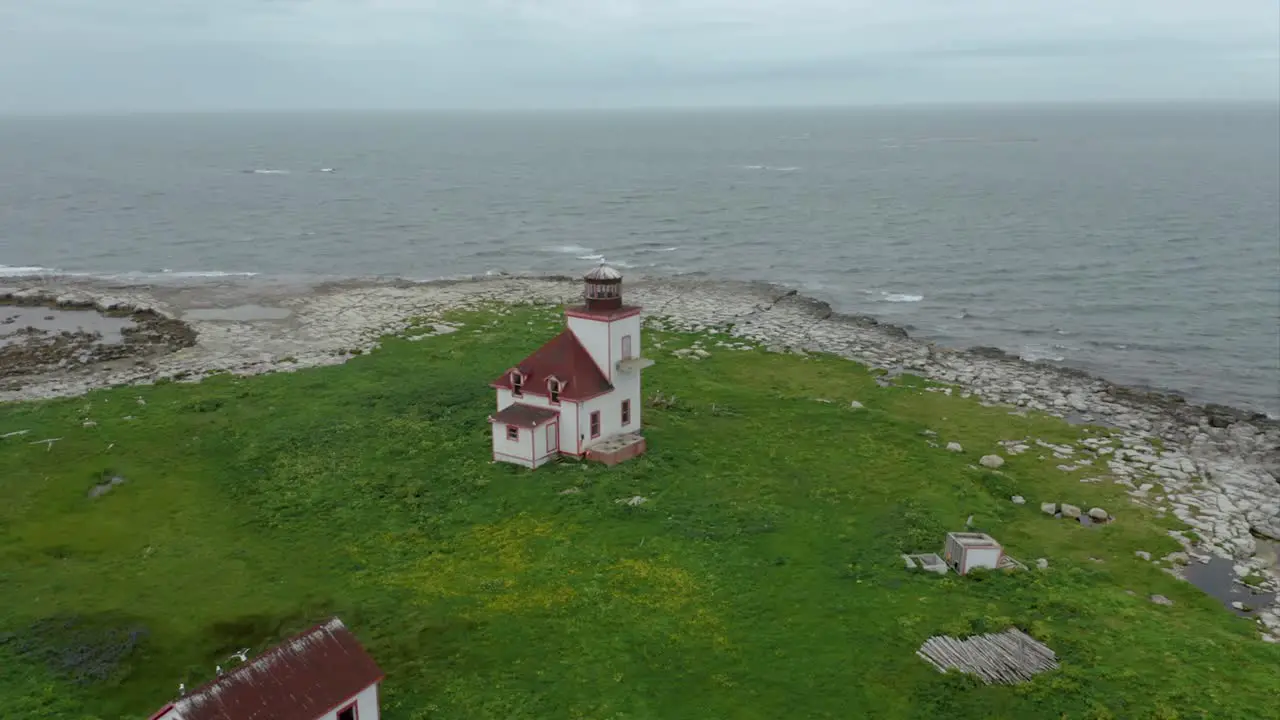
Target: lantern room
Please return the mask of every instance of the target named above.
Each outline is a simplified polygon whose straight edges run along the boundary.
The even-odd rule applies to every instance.
[[[606,265],[602,264],[588,272],[584,276],[584,298],[587,310],[591,311],[600,310],[615,310],[622,307],[621,283],[622,279],[621,273],[615,269]]]

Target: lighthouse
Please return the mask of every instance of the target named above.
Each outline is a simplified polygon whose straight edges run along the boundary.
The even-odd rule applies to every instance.
[[[604,263],[583,275],[582,303],[566,308],[566,329],[491,383],[497,392],[497,412],[489,417],[493,435],[493,459],[536,468],[560,456],[594,459],[612,465],[643,453],[646,446],[641,430],[642,371],[654,363],[641,356],[641,307],[624,303],[622,273]]]

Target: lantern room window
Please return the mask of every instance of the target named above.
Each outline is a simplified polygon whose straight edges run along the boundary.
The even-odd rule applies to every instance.
[[[551,378],[548,382],[549,399],[551,403],[556,404],[560,403],[561,385],[560,381]]]
[[[615,283],[606,284],[600,283],[587,283],[585,290],[585,296],[589,299],[612,299],[620,297],[620,286]]]
[[[511,376],[512,394],[516,397],[521,397],[523,389],[523,376],[517,371],[512,373]]]

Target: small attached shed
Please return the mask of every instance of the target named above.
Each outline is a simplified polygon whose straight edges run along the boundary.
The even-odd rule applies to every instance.
[[[999,569],[1004,555],[1002,546],[990,536],[982,533],[962,532],[947,533],[944,551],[945,561],[961,575],[967,574],[971,569],[978,568]]]
[[[559,426],[560,412],[554,409],[515,402],[488,418],[492,426],[494,460],[519,464],[531,468],[539,467],[555,458],[559,451]]]

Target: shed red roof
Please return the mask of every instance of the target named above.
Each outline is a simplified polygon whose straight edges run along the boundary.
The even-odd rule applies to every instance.
[[[153,716],[153,720],[314,720],[332,711],[384,677],[382,672],[339,618],[333,618],[250,660],[209,683],[187,694]]]
[[[523,392],[543,396],[548,395],[547,380],[553,377],[562,383],[561,398],[572,401],[582,401],[609,391],[614,388],[571,330],[567,328],[492,383],[494,388],[512,389],[511,372],[518,369],[524,377],[522,385]]]
[[[492,423],[505,424],[525,428],[533,428],[559,418],[558,410],[516,403],[496,413],[489,418]]]

